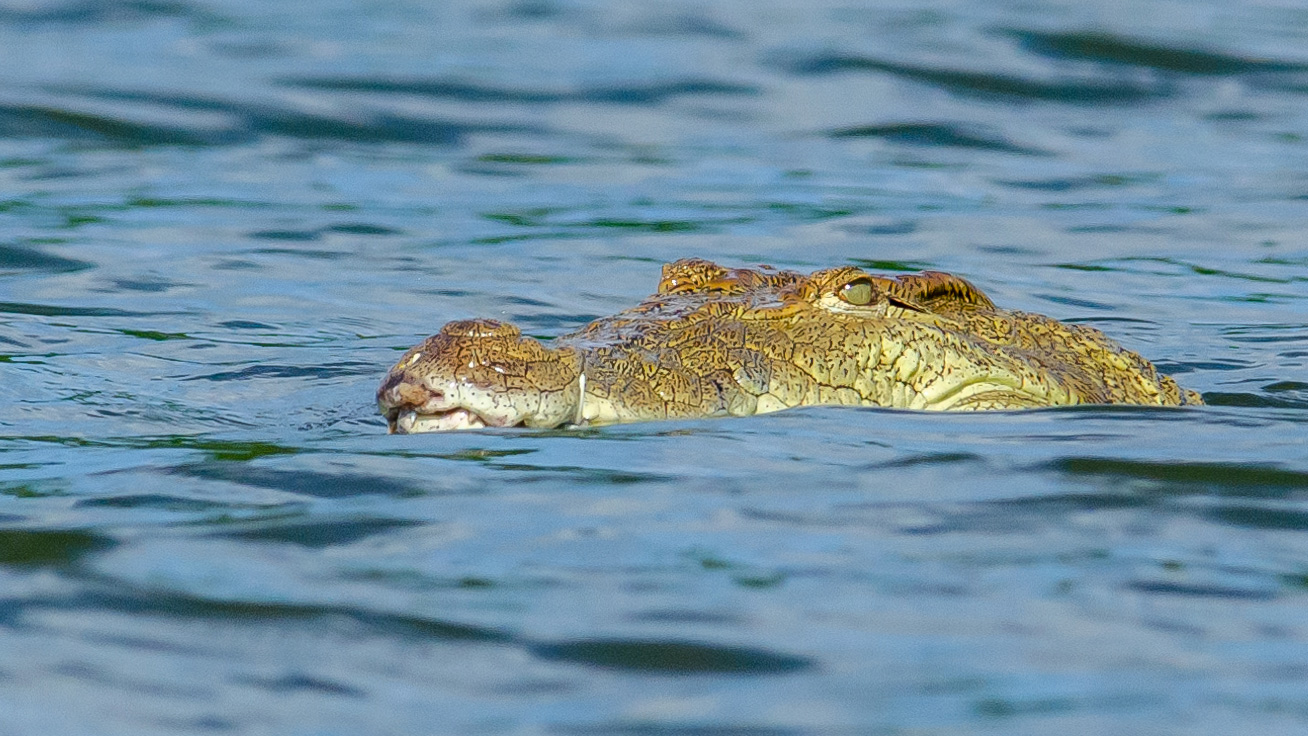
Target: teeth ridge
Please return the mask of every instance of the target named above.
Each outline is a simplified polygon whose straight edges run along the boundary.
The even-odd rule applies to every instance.
[[[463,408],[456,408],[447,411],[428,413],[420,413],[415,410],[402,411],[395,417],[395,432],[404,434],[463,429],[474,429],[486,427],[486,422],[476,413]]]

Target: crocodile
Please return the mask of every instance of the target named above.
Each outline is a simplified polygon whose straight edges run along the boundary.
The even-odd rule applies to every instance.
[[[632,309],[593,322],[578,331],[544,342],[525,336],[512,324],[490,319],[455,320],[405,353],[387,374],[376,395],[391,434],[487,427],[593,425],[646,420],[751,415],[810,405],[853,405],[926,410],[1001,410],[1079,404],[1196,405],[1203,399],[1096,329],[1030,313],[999,309],[983,292],[959,276],[933,271],[893,276],[873,275],[851,265],[804,273],[767,267],[731,269],[703,259],[683,259],[664,266],[657,293]]]

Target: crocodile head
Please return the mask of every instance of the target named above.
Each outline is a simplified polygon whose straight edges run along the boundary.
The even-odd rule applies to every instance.
[[[967,280],[935,271],[887,278],[847,266],[803,274],[769,268],[729,269],[697,258],[666,265],[657,293],[638,306],[546,343],[523,336],[514,326],[486,319],[453,322],[411,350],[391,369],[378,391],[378,402],[392,432],[416,432],[491,426],[546,427],[666,418],[758,414],[802,405],[839,404],[925,409],[1006,409],[1080,403],[1201,404],[1197,394],[1183,391],[1149,363],[1092,328],[1061,323],[1047,317],[999,309]]]

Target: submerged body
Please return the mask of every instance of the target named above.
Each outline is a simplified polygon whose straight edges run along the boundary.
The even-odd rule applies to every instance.
[[[550,427],[675,418],[752,415],[805,405],[854,405],[933,410],[1011,409],[1076,404],[1133,404],[1172,406],[1203,403],[1197,393],[1182,389],[1141,356],[1122,347],[1094,328],[1065,324],[1040,315],[999,309],[982,293],[962,278],[937,272],[891,277],[873,276],[851,266],[805,274],[768,268],[728,269],[705,260],[687,259],[664,266],[658,293],[631,309],[545,343],[525,337],[512,325],[485,319],[452,322],[405,354],[385,378],[376,395],[391,432],[417,432],[490,426]]]

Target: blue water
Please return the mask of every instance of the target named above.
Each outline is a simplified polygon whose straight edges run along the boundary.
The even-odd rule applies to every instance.
[[[0,736],[39,734],[1050,734],[1301,734],[1308,726],[1308,9],[1295,2],[746,2],[336,2],[0,0]],[[633,305],[655,289],[660,263],[687,256],[805,270],[854,263],[883,273],[933,268],[963,274],[1003,305],[1097,326],[1206,396],[1201,409],[1086,408],[964,416],[820,407],[747,419],[642,424],[571,431],[492,431],[389,437],[372,401],[379,378],[402,351],[453,318],[495,316],[545,338]]]

